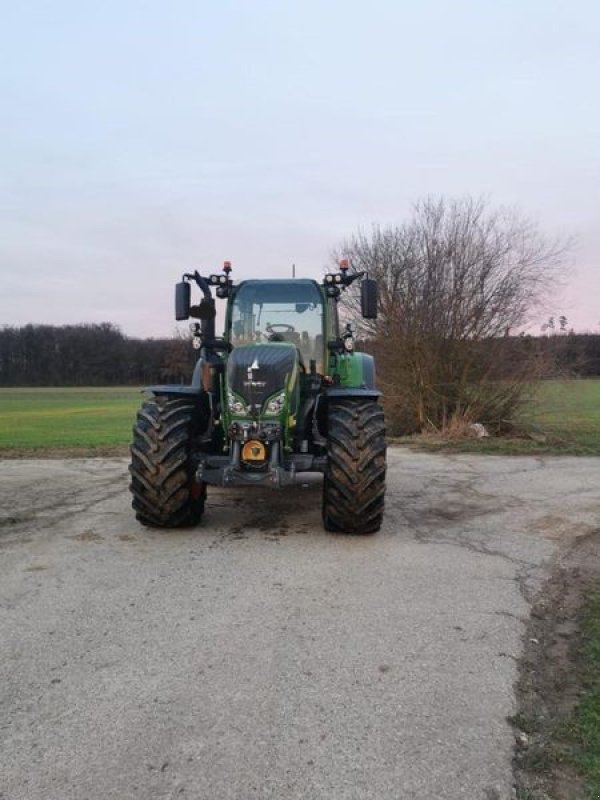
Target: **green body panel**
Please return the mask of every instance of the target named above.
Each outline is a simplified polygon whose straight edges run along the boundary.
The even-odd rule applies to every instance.
[[[221,406],[223,413],[224,428],[226,431],[233,422],[241,423],[251,421],[281,424],[284,435],[284,446],[286,450],[290,449],[300,401],[301,372],[298,353],[296,355],[293,373],[287,377],[285,389],[285,401],[281,411],[277,414],[261,412],[257,415],[239,415],[231,410],[227,401],[227,395],[229,391],[237,398],[243,401],[228,385],[225,368],[221,385]],[[289,348],[293,346],[288,343],[277,343],[273,342],[268,345],[274,348]],[[264,407],[272,399],[282,394],[280,388],[265,400]],[[260,346],[264,348],[264,341]],[[253,345],[246,345],[247,348]]]
[[[330,360],[330,366],[331,374],[339,378],[339,386],[343,388],[375,388],[375,379],[374,360],[372,356],[368,354],[360,352],[353,352],[340,355],[333,355]]]

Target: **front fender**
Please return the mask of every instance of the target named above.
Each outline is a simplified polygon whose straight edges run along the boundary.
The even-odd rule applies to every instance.
[[[369,398],[376,399],[382,396],[382,392],[376,389],[348,387],[349,388],[333,388],[326,390],[325,397],[329,399],[338,398]]]
[[[199,397],[207,394],[202,387],[188,386],[176,384],[174,385],[165,385],[154,385],[145,387],[144,392],[149,392],[157,396],[163,395],[187,397],[192,396]]]

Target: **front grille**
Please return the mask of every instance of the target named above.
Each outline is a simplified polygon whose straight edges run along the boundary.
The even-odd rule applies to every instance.
[[[274,343],[270,344],[249,345],[235,348],[229,356],[227,364],[227,377],[228,387],[252,406],[262,406],[266,399],[276,392],[285,390],[287,381],[292,373],[296,364],[297,354],[295,346],[289,343]]]

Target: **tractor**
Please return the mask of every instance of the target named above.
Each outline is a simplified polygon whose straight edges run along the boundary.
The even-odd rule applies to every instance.
[[[352,324],[341,326],[338,311],[340,296],[356,281],[360,281],[360,295],[353,286],[364,319],[377,318],[377,283],[362,272],[350,272],[347,261],[340,261],[339,270],[325,275],[322,282],[310,279],[250,279],[234,284],[229,261],[220,274],[185,273],[175,288],[175,319],[191,319],[192,343],[199,356],[189,385],[158,385],[147,388],[150,396],[142,405],[134,425],[130,467],[132,503],[138,522],[150,527],[173,528],[197,525],[203,515],[208,486],[230,487],[255,486],[285,488],[297,482],[301,473],[323,473],[322,518],[326,531],[367,535],[380,529],[384,508],[386,457],[384,416],[375,382],[374,358],[355,349]],[[226,302],[224,334],[216,337],[216,302],[212,293]],[[192,306],[191,285],[195,283],[203,295],[198,303]]]

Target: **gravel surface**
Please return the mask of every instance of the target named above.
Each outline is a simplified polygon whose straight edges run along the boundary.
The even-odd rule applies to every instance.
[[[319,481],[287,492],[256,490],[212,491],[203,523],[196,529],[174,532],[148,531],[134,522],[127,485],[127,462],[123,459],[0,461],[0,799],[5,800],[122,800],[132,798],[387,800],[507,800],[512,797],[513,733],[505,718],[515,711],[514,685],[522,638],[531,603],[551,563],[574,538],[597,530],[600,507],[600,459],[479,457],[422,454],[394,448],[389,451],[389,478],[385,522],[381,533],[365,538],[330,535],[321,530]]]

